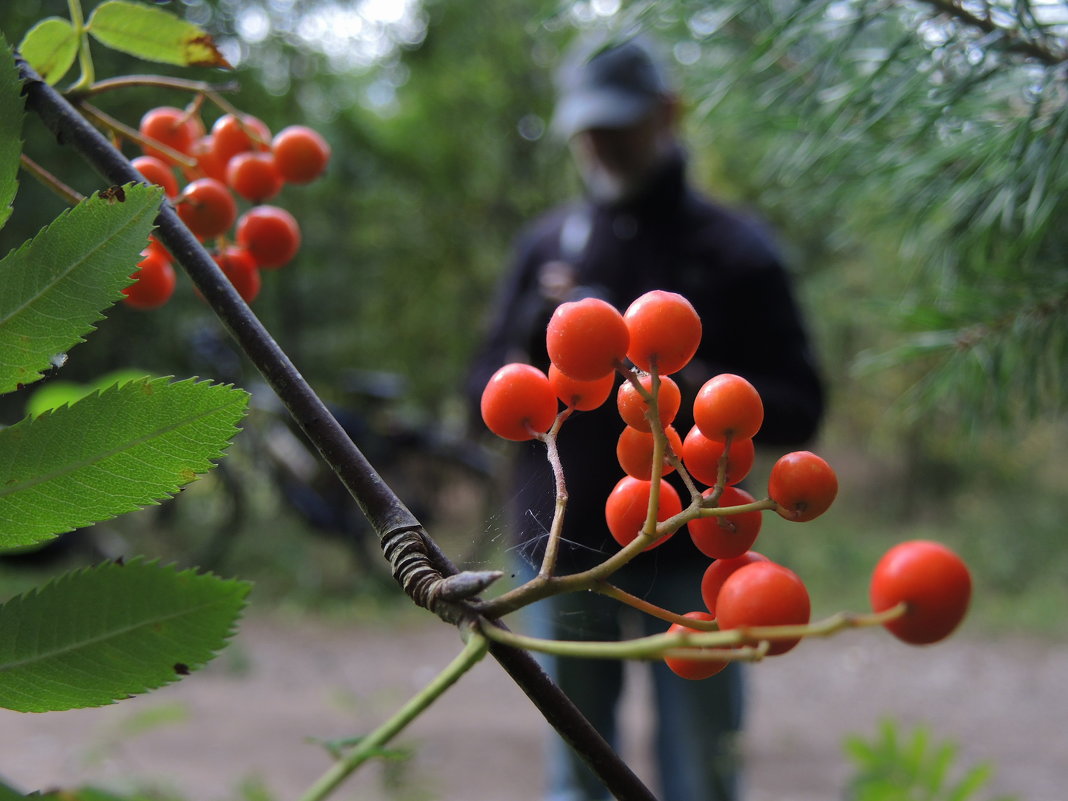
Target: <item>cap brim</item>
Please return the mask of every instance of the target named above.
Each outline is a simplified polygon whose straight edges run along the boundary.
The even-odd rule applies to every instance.
[[[654,104],[655,98],[648,96],[605,89],[595,91],[577,92],[564,97],[557,106],[552,123],[552,131],[562,138],[569,139],[579,132],[595,128],[622,128],[634,124],[647,114]]]

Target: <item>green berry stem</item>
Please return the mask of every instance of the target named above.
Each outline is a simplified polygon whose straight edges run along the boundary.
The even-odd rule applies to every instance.
[[[749,503],[732,506],[725,506],[709,507],[701,504],[697,514],[692,517],[717,517],[730,516],[755,511],[772,511],[776,509],[778,504],[770,498],[766,498]],[[691,510],[684,510],[683,514],[687,514]],[[711,502],[711,497],[706,501]]]
[[[358,745],[341,758],[329,769],[300,797],[299,801],[321,801],[329,796],[347,778],[364,763],[376,756],[385,745],[425,710],[468,671],[483,658],[489,648],[487,638],[477,631],[469,629],[464,648],[437,676],[414,696],[391,717],[369,734],[361,739]]]
[[[667,445],[667,440],[663,425],[660,419],[658,399],[661,381],[658,372],[651,372],[651,385],[645,414],[650,423],[653,439],[652,467],[649,499],[646,520],[639,538],[648,537],[656,538],[660,495],[660,482],[663,472],[663,460]]]
[[[668,656],[727,661],[758,661],[766,655],[767,644],[774,641],[811,637],[828,637],[848,629],[865,628],[883,625],[905,614],[907,607],[904,602],[883,612],[862,614],[841,612],[813,624],[753,627],[711,631],[685,631],[659,634],[622,641],[577,641],[545,639],[523,635],[485,624],[480,628],[487,638],[516,648],[567,657],[645,660],[661,659]],[[694,630],[700,621],[685,618],[684,625]]]

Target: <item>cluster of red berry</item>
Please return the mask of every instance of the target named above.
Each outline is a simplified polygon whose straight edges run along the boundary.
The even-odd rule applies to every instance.
[[[202,241],[215,240],[214,259],[242,298],[251,303],[261,290],[261,270],[282,267],[296,255],[302,237],[296,219],[286,209],[265,203],[279,193],[285,184],[307,184],[323,174],[330,157],[330,147],[320,134],[308,127],[293,124],[273,136],[267,126],[253,115],[222,114],[208,133],[198,113],[172,107],[156,107],[143,115],[138,131],[145,140],[144,153],[130,162],[148,182],[161,186],[187,227]],[[125,302],[137,308],[155,308],[166,302],[174,291],[176,279],[169,254],[154,238],[142,255],[133,285],[124,290]],[[252,206],[240,214],[236,195]],[[225,237],[233,229],[232,240]]]
[[[676,293],[657,290],[639,297],[622,313],[605,301],[589,298],[559,305],[548,324],[546,344],[551,363],[547,374],[528,364],[512,363],[500,368],[489,380],[481,398],[481,414],[489,429],[503,438],[520,441],[548,437],[551,429],[573,412],[598,408],[612,395],[617,371],[626,378],[616,392],[617,407],[624,426],[617,445],[617,460],[625,473],[605,502],[606,527],[621,547],[645,537],[647,550],[663,543],[685,524],[697,549],[712,560],[704,575],[701,590],[707,610],[688,612],[685,617],[723,630],[806,625],[810,622],[810,595],[797,573],[751,550],[760,530],[763,510],[773,510],[789,521],[806,522],[828,510],[838,491],[837,475],[824,459],[806,450],[783,455],[770,470],[767,499],[759,501],[738,485],[754,465],[754,438],[764,421],[762,397],[749,381],[735,374],[714,375],[699,389],[692,406],[694,426],[683,438],[672,425],[683,400],[677,383],[670,377],[691,362],[702,337],[701,320],[690,302]],[[968,569],[956,554],[938,543],[912,540],[892,548],[877,565],[870,584],[870,599],[875,613],[905,605],[903,613],[883,625],[897,637],[912,644],[931,643],[948,636],[962,620],[970,600],[971,582]],[[671,669],[684,678],[704,678],[724,669],[725,660],[667,657]],[[675,470],[684,471],[695,497],[687,510],[674,486],[660,477]],[[785,654],[800,638],[780,637],[768,642],[766,655]],[[666,441],[663,464],[654,472],[655,446],[660,431]],[[655,497],[656,532],[647,530],[651,497]],[[673,623],[670,631],[689,630],[683,623]]]

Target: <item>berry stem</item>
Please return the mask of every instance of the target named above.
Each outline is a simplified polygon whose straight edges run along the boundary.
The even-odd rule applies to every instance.
[[[555,509],[541,566],[538,574],[541,579],[551,579],[556,564],[568,499],[563,467],[558,451],[558,434],[563,422],[571,415],[572,407],[568,407],[558,415],[553,425],[547,433],[539,436],[546,446],[548,459],[553,471],[555,486]]]
[[[380,726],[360,740],[359,744],[340,759],[329,769],[300,797],[300,801],[321,801],[329,796],[347,778],[364,763],[377,755],[386,744],[424,711],[468,671],[483,658],[488,649],[487,638],[477,631],[469,629],[464,648],[437,676]]]
[[[62,199],[69,205],[73,206],[85,199],[83,195],[69,186],[24,153],[22,153],[20,160],[22,168]]]
[[[809,637],[828,637],[848,629],[880,626],[905,614],[907,605],[903,602],[883,612],[862,614],[842,612],[811,624],[756,627],[709,631],[689,631],[658,634],[624,641],[576,641],[544,639],[522,635],[490,625],[483,625],[479,628],[489,639],[518,648],[568,657],[619,659],[658,659],[667,656],[735,661],[758,661],[766,655],[768,642]],[[683,625],[695,630],[700,622],[682,617]]]
[[[236,92],[240,87],[236,81],[223,84],[214,84],[206,82],[167,76],[146,74],[137,74],[105,79],[94,82],[84,88],[68,90],[67,94],[72,100],[76,100],[112,91],[130,88],[162,88],[209,96],[222,92]]]
[[[732,506],[721,506],[711,507],[701,504],[698,513],[693,517],[725,517],[755,511],[770,511],[777,508],[777,504],[770,497],[749,503]],[[684,510],[683,514],[688,514],[690,510]],[[706,502],[712,502],[709,497]]]
[[[187,155],[176,150],[159,141],[144,136],[137,130],[104,112],[98,108],[84,101],[77,101],[76,105],[84,115],[106,129],[143,147],[150,147],[163,153],[183,167],[192,168],[196,167],[196,160]]]
[[[658,372],[651,372],[650,391],[646,399],[647,407],[645,414],[650,423],[650,429],[653,435],[653,447],[650,492],[646,519],[640,537],[656,537],[660,496],[660,482],[663,472],[663,461],[667,443],[663,425],[660,419],[658,399],[661,381]]]
[[[742,642],[736,632],[677,632],[657,634],[623,641],[586,641],[545,639],[519,634],[490,625],[482,625],[480,629],[488,639],[520,649],[568,657],[609,659],[650,660],[660,659],[669,652],[682,648],[701,647],[702,658],[737,661],[753,661],[763,655],[761,649],[754,647],[734,647]],[[694,621],[684,617],[685,625],[690,626]],[[686,649],[683,654],[690,657],[692,651]],[[719,647],[723,650],[711,650]]]
[[[677,623],[692,628],[712,631],[717,630],[714,622],[689,618],[658,606],[629,593],[606,581],[595,582],[591,589],[595,592],[614,599],[644,613],[670,623]]]

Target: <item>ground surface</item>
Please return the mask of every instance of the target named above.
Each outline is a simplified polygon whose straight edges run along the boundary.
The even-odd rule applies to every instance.
[[[0,711],[0,774],[24,790],[91,781],[121,787],[131,779],[172,789],[195,801],[219,801],[248,797],[248,787],[262,785],[274,799],[294,799],[329,764],[325,753],[311,738],[347,737],[369,730],[452,658],[460,645],[454,631],[433,621],[403,625],[403,637],[392,630],[303,619],[248,619],[230,649],[207,669],[156,693],[102,709],[33,716]],[[850,770],[839,744],[846,733],[874,734],[882,717],[892,715],[906,727],[925,723],[936,737],[959,741],[962,765],[992,759],[998,769],[990,790],[1016,794],[1023,801],[1064,801],[1068,796],[1068,645],[1026,641],[983,645],[966,635],[928,649],[910,649],[878,631],[848,632],[828,640],[802,643],[792,654],[751,668],[751,719],[746,736],[747,801],[835,801]],[[385,772],[379,764],[359,774],[334,798],[367,801],[504,801],[537,799],[542,724],[529,702],[488,659],[403,734],[400,743],[414,749],[414,757]],[[624,750],[638,773],[653,782],[640,749],[648,726],[644,688],[637,673],[626,709],[627,729],[635,734]]]

